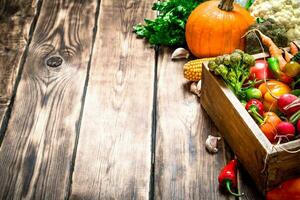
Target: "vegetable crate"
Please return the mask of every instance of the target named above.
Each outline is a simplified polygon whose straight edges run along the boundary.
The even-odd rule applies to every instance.
[[[264,193],[276,186],[283,181],[291,178],[300,176],[300,152],[296,153],[289,153],[286,151],[294,151],[300,148],[300,139],[277,145],[272,145],[262,132],[258,126],[231,90],[226,85],[222,79],[212,74],[209,70],[206,63],[203,63],[201,104],[219,129],[221,134],[232,149],[240,162],[248,172],[256,184],[258,189]],[[254,56],[258,58],[262,57]]]

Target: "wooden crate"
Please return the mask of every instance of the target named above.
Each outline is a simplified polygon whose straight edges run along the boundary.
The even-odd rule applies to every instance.
[[[207,112],[218,128],[223,137],[233,150],[240,162],[248,172],[256,184],[258,189],[264,193],[277,185],[281,182],[290,178],[300,176],[300,152],[295,154],[287,153],[283,148],[290,151],[297,150],[300,146],[300,139],[292,141],[276,146],[272,145],[262,132],[258,126],[231,90],[227,87],[222,79],[216,76],[209,71],[206,63],[203,63],[201,104]]]

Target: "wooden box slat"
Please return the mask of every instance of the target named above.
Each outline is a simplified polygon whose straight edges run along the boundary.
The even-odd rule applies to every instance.
[[[230,146],[242,164],[248,172],[256,184],[259,190],[264,193],[271,188],[277,185],[284,180],[294,177],[300,174],[300,153],[291,154],[284,151],[283,148],[290,151],[295,150],[300,147],[300,139],[293,141],[274,147],[263,134],[259,127],[245,109],[231,90],[227,87],[222,79],[217,77],[208,70],[207,63],[204,63],[203,66],[201,103],[204,108],[215,123],[222,135]]]

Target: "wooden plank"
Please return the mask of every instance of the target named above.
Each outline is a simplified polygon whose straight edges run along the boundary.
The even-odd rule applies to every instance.
[[[71,1],[67,3],[63,0],[43,1],[35,32],[31,42],[16,96],[8,126],[0,151],[0,178],[1,182],[0,193],[0,199],[64,199],[68,193],[74,148],[80,115],[81,104],[83,96],[89,58],[91,50],[97,0]],[[61,65],[54,68],[48,66],[49,58],[53,61],[53,56],[59,56],[63,59]]]
[[[14,90],[15,86],[16,80],[20,71],[20,66],[22,55],[27,45],[26,37],[28,37],[30,27],[34,17],[35,4],[35,0],[9,0],[0,0],[0,127],[6,127],[6,122],[4,119],[7,113],[8,107],[10,105]],[[0,132],[0,139],[3,135],[2,134],[4,130],[3,128]]]
[[[138,1],[124,0],[102,0],[100,9],[99,28],[92,57],[91,70],[88,85],[77,152],[73,179],[71,199],[148,199],[149,194],[151,158],[151,134],[153,98],[154,66],[155,62],[154,51],[142,40],[137,40],[132,30],[132,26],[142,21],[144,17],[153,18],[155,14],[151,9],[154,0],[142,0]]]
[[[226,163],[227,152],[223,143],[219,142],[219,150],[218,154],[212,155],[205,150],[205,141],[208,135],[218,135],[217,130],[208,116],[201,107],[199,100],[196,96],[189,92],[189,85],[183,76],[183,67],[184,61],[180,62],[171,62],[171,50],[163,49],[159,56],[158,69],[158,87],[157,110],[156,144],[155,167],[155,199],[201,199],[205,200],[210,199],[228,199],[229,197],[219,192],[217,178],[220,170]]]

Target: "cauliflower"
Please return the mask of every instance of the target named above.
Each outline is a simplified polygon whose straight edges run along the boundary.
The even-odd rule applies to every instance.
[[[255,17],[265,18],[271,18],[275,20],[277,22],[283,25],[287,31],[287,35],[289,40],[295,40],[300,38],[300,0],[255,0],[253,4],[250,9],[250,13]]]

